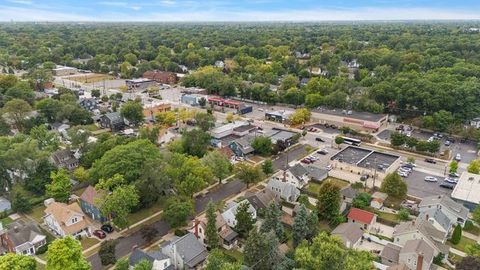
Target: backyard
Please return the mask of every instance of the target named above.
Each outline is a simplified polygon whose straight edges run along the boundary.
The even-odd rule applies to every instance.
[[[318,194],[321,188],[324,183],[328,182],[340,188],[341,189],[349,185],[349,183],[348,182],[337,178],[329,177],[323,181],[322,182],[322,183],[311,182],[306,186],[306,190],[314,194]]]

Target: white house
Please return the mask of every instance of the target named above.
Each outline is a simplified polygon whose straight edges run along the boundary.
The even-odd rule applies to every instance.
[[[18,221],[12,223],[7,226],[7,228],[3,228],[1,221],[0,224],[0,244],[1,250],[8,252],[12,252],[17,254],[28,255],[35,255],[38,249],[46,244],[46,237],[37,226],[34,222],[28,222]]]
[[[420,212],[419,217],[428,220],[439,230],[449,233],[455,225],[460,224],[463,228],[465,222],[468,218],[469,210],[462,205],[452,200],[449,196],[445,195],[435,195],[424,198],[420,203],[418,207]]]
[[[129,258],[129,270],[133,270],[135,266],[143,260],[149,261],[152,265],[152,270],[169,270],[175,268],[171,264],[170,258],[166,255],[159,251],[153,252],[146,252],[136,247],[132,252]]]
[[[233,228],[236,226],[237,222],[236,217],[235,217],[239,206],[244,203],[248,204],[248,211],[251,215],[253,219],[257,219],[257,214],[255,208],[250,204],[248,200],[245,199],[238,203],[234,202],[228,203],[226,207],[226,210],[221,214],[224,220],[226,221],[227,225]]]
[[[221,214],[217,214],[216,219],[215,225],[217,232],[220,237],[222,241],[222,247],[228,250],[234,247],[237,243],[238,234],[230,228],[226,222]],[[194,234],[200,242],[206,245],[206,225],[207,221],[205,216],[194,220],[194,225],[188,231]]]
[[[471,120],[470,121],[470,125],[478,129],[479,127],[480,129],[480,117],[476,117],[478,118],[475,118]]]
[[[388,243],[383,249],[380,255],[381,260],[382,264],[392,267],[386,269],[406,269],[425,270],[429,270],[433,262],[434,254],[433,248],[425,241],[420,239],[413,240],[408,240],[403,247],[392,243]],[[404,268],[400,268],[400,266],[405,266]]]
[[[269,181],[267,185],[266,189],[274,194],[276,198],[280,198],[286,201],[291,203],[296,202],[298,198],[300,195],[300,191],[295,185],[290,183],[285,180],[278,179],[273,177]]]
[[[383,207],[384,203],[388,196],[386,193],[379,192],[377,191],[372,195],[372,199],[370,205],[372,207],[376,209],[380,209]]]
[[[281,170],[271,178],[292,184],[293,185],[297,188],[300,189],[304,187],[310,180],[309,173],[307,169],[301,165],[299,164],[295,164],[295,165],[289,168],[285,171]]]
[[[76,202],[68,205],[66,204],[53,201],[49,203],[44,211],[45,212],[44,221],[45,225],[58,236],[63,237],[67,235],[70,235],[75,237],[80,236],[90,236],[90,226],[89,222],[86,218],[78,204]]]
[[[160,247],[161,248],[161,252],[169,257],[174,268],[177,269],[196,269],[200,268],[208,256],[208,252],[204,245],[191,233],[187,233],[187,234],[181,237],[175,237],[171,240],[163,243]]]

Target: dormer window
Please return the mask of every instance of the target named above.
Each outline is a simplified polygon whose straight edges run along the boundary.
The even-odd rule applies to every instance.
[[[78,222],[78,219],[79,218],[75,217],[71,219],[71,223],[73,224]]]

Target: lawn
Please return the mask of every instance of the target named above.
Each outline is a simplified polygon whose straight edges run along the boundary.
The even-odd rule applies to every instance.
[[[449,239],[448,243],[450,246],[458,250],[465,252],[465,247],[468,245],[472,245],[476,243],[476,241],[471,239],[464,236],[463,235],[460,241],[457,245],[452,244]]]
[[[4,226],[5,226],[13,222],[14,221],[10,218],[8,217],[4,217],[6,218],[0,219],[0,223]]]
[[[392,213],[382,212],[383,211],[374,210],[375,214],[377,214],[377,216],[384,219],[395,223],[399,223],[399,221],[397,215]]]
[[[75,81],[83,83],[89,83],[100,82],[105,80],[109,80],[113,79],[113,77],[109,75],[103,74],[99,74],[91,73],[89,74],[66,77],[66,79]]]
[[[463,230],[472,234],[476,235],[480,235],[480,227],[473,225],[472,224],[471,228],[466,229],[467,226],[465,226],[465,228]]]
[[[330,183],[340,188],[341,189],[349,185],[349,183],[348,182],[337,178],[329,177],[320,183],[321,184],[314,182],[310,182],[306,187],[307,191],[311,192],[314,194],[318,194],[323,183],[329,182]]]
[[[43,223],[43,219],[42,219],[45,214],[44,212],[45,208],[46,207],[42,204],[40,204],[33,207],[31,212],[28,215],[33,218],[33,219],[39,223]]]
[[[80,240],[83,250],[84,250],[100,242],[97,238],[93,237],[84,237]]]
[[[132,225],[155,214],[163,209],[164,204],[166,199],[165,197],[161,197],[152,207],[148,208],[141,209],[140,211],[133,213],[131,213],[128,217],[129,224]]]
[[[232,250],[223,250],[223,253],[228,256],[233,258],[238,262],[242,263],[244,255],[239,251],[235,249],[230,249]]]

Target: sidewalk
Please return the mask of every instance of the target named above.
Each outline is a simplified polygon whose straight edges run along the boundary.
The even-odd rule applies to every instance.
[[[467,255],[466,253],[451,247],[450,248],[450,252],[454,254],[462,257],[466,257]]]
[[[466,237],[476,241],[479,242],[480,242],[480,236],[476,235],[473,234],[465,231],[462,231],[462,235]]]

